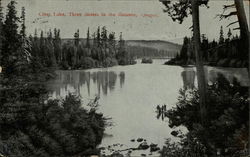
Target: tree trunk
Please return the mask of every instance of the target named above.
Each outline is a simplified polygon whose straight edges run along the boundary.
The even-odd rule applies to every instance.
[[[0,74],[2,71],[2,66],[1,68],[2,64],[2,46],[3,32],[3,20],[2,22],[3,18],[2,15],[3,17],[2,12],[2,1],[0,0]]]
[[[245,54],[246,56],[248,53],[248,75],[250,80],[250,51],[249,47],[250,43],[250,36],[248,26],[247,20],[244,8],[243,0],[234,0],[235,5],[237,12],[237,17],[239,22],[240,30],[240,35],[241,43],[243,44],[243,48],[245,51],[244,55]],[[250,86],[249,88],[249,98],[250,96]],[[250,144],[248,144],[249,146],[249,151],[250,149]],[[249,131],[250,129],[250,124],[249,126]],[[250,135],[249,137],[249,142],[250,140]],[[250,112],[249,110],[249,114],[250,116]]]
[[[249,32],[247,20],[244,8],[243,0],[234,0],[235,5],[237,12],[237,17],[239,22],[240,30],[240,36],[242,40],[246,40],[248,43],[249,37]]]
[[[202,54],[200,46],[201,44],[200,37],[200,33],[199,14],[199,7],[198,0],[192,0],[192,10],[193,28],[193,33],[194,47],[196,59],[197,78],[198,83],[199,101],[200,107],[201,121],[203,125],[206,125],[207,110],[205,109],[207,108],[206,103],[206,86],[205,75],[202,58],[203,55]]]
[[[242,57],[243,58],[248,55],[249,59],[250,62],[249,47],[249,32],[247,20],[244,7],[243,0],[234,0],[235,5],[237,12],[237,17],[239,22],[240,30],[240,38],[243,49],[243,54],[241,55]],[[250,70],[250,66],[249,65],[248,70]],[[250,74],[249,75],[250,77]]]

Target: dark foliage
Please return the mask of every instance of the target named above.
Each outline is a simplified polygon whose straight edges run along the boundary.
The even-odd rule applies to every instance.
[[[203,59],[205,64],[213,66],[226,67],[234,67],[238,68],[243,67],[248,67],[248,57],[247,59],[248,54],[241,52],[245,52],[243,49],[241,41],[237,35],[232,37],[231,33],[230,28],[228,32],[228,36],[225,40],[224,37],[223,32],[221,29],[221,34],[219,40],[220,41],[210,41],[206,38],[204,34],[202,35],[201,48],[203,52]],[[195,56],[193,46],[192,39],[185,37],[184,39],[182,48],[180,54],[179,54],[174,58],[164,64],[171,65],[183,65],[181,66],[190,65],[194,65],[195,63]]]
[[[82,103],[79,98],[73,95],[69,95],[63,100],[54,100],[48,99],[48,91],[45,85],[46,81],[55,77],[52,69],[57,63],[57,58],[60,58],[60,46],[58,46],[60,41],[60,30],[54,30],[55,38],[52,38],[52,33],[50,32],[46,41],[43,37],[39,42],[37,37],[32,38],[33,45],[25,36],[25,9],[22,10],[21,30],[19,34],[18,30],[19,18],[17,17],[15,7],[15,1],[11,1],[8,6],[6,18],[3,24],[4,34],[1,34],[3,39],[3,46],[1,49],[1,65],[4,69],[0,75],[0,155],[8,156],[23,157],[68,157],[77,155],[82,156],[92,154],[98,154],[99,152],[96,148],[102,139],[105,126],[105,119],[102,114],[97,113],[94,107],[89,111],[82,108]],[[41,54],[36,53],[41,49]],[[53,53],[49,49],[53,49]]]
[[[121,35],[118,43],[115,39],[115,33],[113,32],[108,33],[108,32],[105,26],[100,29],[99,26],[97,30],[93,35],[91,40],[90,33],[88,28],[86,41],[80,38],[80,31],[78,30],[75,32],[73,41],[63,42],[60,36],[60,29],[54,29],[54,35],[52,35],[51,29],[45,39],[43,35],[43,31],[41,31],[40,39],[37,36],[37,31],[35,31],[34,37],[30,37],[32,48],[33,56],[36,56],[38,61],[40,61],[43,66],[48,67],[58,68],[66,70],[69,69],[84,69],[100,67],[109,67],[114,66],[118,64],[123,65],[127,65],[132,63],[133,59],[128,53],[125,49],[125,43]]]
[[[189,131],[184,137],[182,134],[176,135],[182,138],[182,147],[190,147],[190,141],[195,141],[199,143],[202,147],[201,151],[205,149],[204,153],[211,154],[216,153],[219,149],[222,154],[232,156],[233,154],[247,149],[249,133],[249,117],[248,113],[249,109],[248,90],[247,87],[243,87],[235,80],[233,84],[231,84],[221,75],[219,75],[217,82],[213,84],[208,86],[208,101],[209,106],[207,111],[209,116],[207,118],[207,122],[208,122],[206,130],[201,124],[198,99],[200,98],[196,90],[180,90],[180,94],[179,101],[176,107],[172,109],[167,111],[166,115],[169,119],[169,127],[185,126]]]

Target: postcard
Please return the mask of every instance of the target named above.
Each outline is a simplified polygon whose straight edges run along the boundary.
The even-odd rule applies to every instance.
[[[249,87],[250,83],[249,76],[249,14],[250,0],[244,0],[103,0],[0,0],[0,157],[144,157],[246,157],[249,153]]]

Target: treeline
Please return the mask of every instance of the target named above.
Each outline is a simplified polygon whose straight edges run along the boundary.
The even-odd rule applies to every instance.
[[[116,65],[125,65],[134,64],[133,58],[129,55],[125,48],[125,41],[123,40],[122,33],[120,33],[119,39],[117,42],[114,31],[109,33],[105,26],[101,27],[98,27],[96,31],[92,35],[90,38],[90,32],[88,27],[85,43],[80,38],[80,33],[79,29],[74,33],[74,37],[73,42],[67,41],[69,42],[63,43],[60,35],[60,29],[55,28],[53,32],[50,29],[45,38],[43,30],[40,32],[40,36],[39,38],[36,30],[35,29],[34,37],[30,36],[29,39],[31,41],[31,45],[33,54],[32,55],[37,57],[41,64],[47,67],[56,67],[62,69],[83,69],[99,67],[108,67]]]
[[[2,13],[1,0],[0,1],[0,47],[0,66],[4,68],[0,74],[0,156],[8,157],[12,156],[19,157],[62,157],[85,156],[94,154],[99,155],[99,150],[95,149],[101,142],[106,124],[106,120],[101,113],[97,113],[96,108],[99,102],[90,102],[89,105],[92,109],[88,110],[82,107],[82,102],[77,96],[71,95],[66,96],[66,98],[61,100],[55,99],[54,100],[48,99],[48,91],[44,84],[56,75],[49,68],[59,63],[58,61],[60,48],[59,44],[59,31],[55,31],[57,36],[53,40],[51,33],[45,40],[39,40],[44,46],[42,51],[38,51],[41,47],[33,43],[38,43],[38,39],[34,38],[31,44],[26,36],[25,15],[25,10],[23,7],[21,17],[18,16],[15,6],[17,2],[13,0],[8,4],[5,19]],[[38,53],[43,52],[44,56]]]
[[[127,49],[130,54],[136,58],[150,57],[153,58],[164,58],[168,57],[172,58],[175,57],[175,53],[177,52],[175,52],[164,50],[160,50],[153,48],[148,47],[132,46],[128,46]]]
[[[248,55],[247,51],[244,50],[244,46],[242,46],[242,43],[238,35],[234,36],[232,34],[231,29],[229,29],[226,37],[225,37],[222,25],[220,31],[220,36],[218,41],[212,40],[214,41],[209,41],[207,37],[206,37],[204,33],[201,37],[201,49],[203,53],[203,58],[204,64],[211,65],[211,66],[230,67],[248,67]],[[183,46],[180,53],[173,59],[166,63],[167,64],[178,65],[190,65],[195,64],[195,60],[194,47],[192,38],[185,37],[183,42]]]

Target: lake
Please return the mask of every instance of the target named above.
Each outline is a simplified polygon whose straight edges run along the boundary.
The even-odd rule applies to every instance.
[[[141,64],[139,60],[137,65],[119,66],[108,68],[104,68],[85,70],[57,71],[58,78],[48,84],[52,90],[51,97],[54,98],[63,98],[68,93],[73,93],[80,96],[83,102],[83,105],[86,104],[97,96],[100,97],[99,102],[100,106],[98,111],[103,113],[107,117],[111,117],[113,125],[105,130],[105,136],[100,147],[108,147],[111,149],[105,151],[106,155],[112,153],[112,150],[125,150],[125,149],[138,147],[137,139],[142,138],[146,140],[148,144],[154,143],[161,147],[163,146],[166,138],[170,138],[176,140],[171,134],[172,129],[168,127],[168,123],[167,119],[162,120],[157,118],[156,110],[156,106],[166,104],[168,110],[169,109],[174,106],[177,101],[179,90],[181,88],[193,88],[197,85],[195,67],[189,67],[185,68],[177,66],[168,66],[162,64],[167,60],[157,59],[151,64]],[[240,79],[242,85],[247,86],[249,82],[246,69],[220,68],[206,67],[205,70],[208,82],[213,82],[218,73],[222,73],[231,82],[235,76],[239,81]],[[141,154],[152,155],[149,151],[135,151],[130,155],[137,156]],[[135,142],[130,141],[135,138]]]

